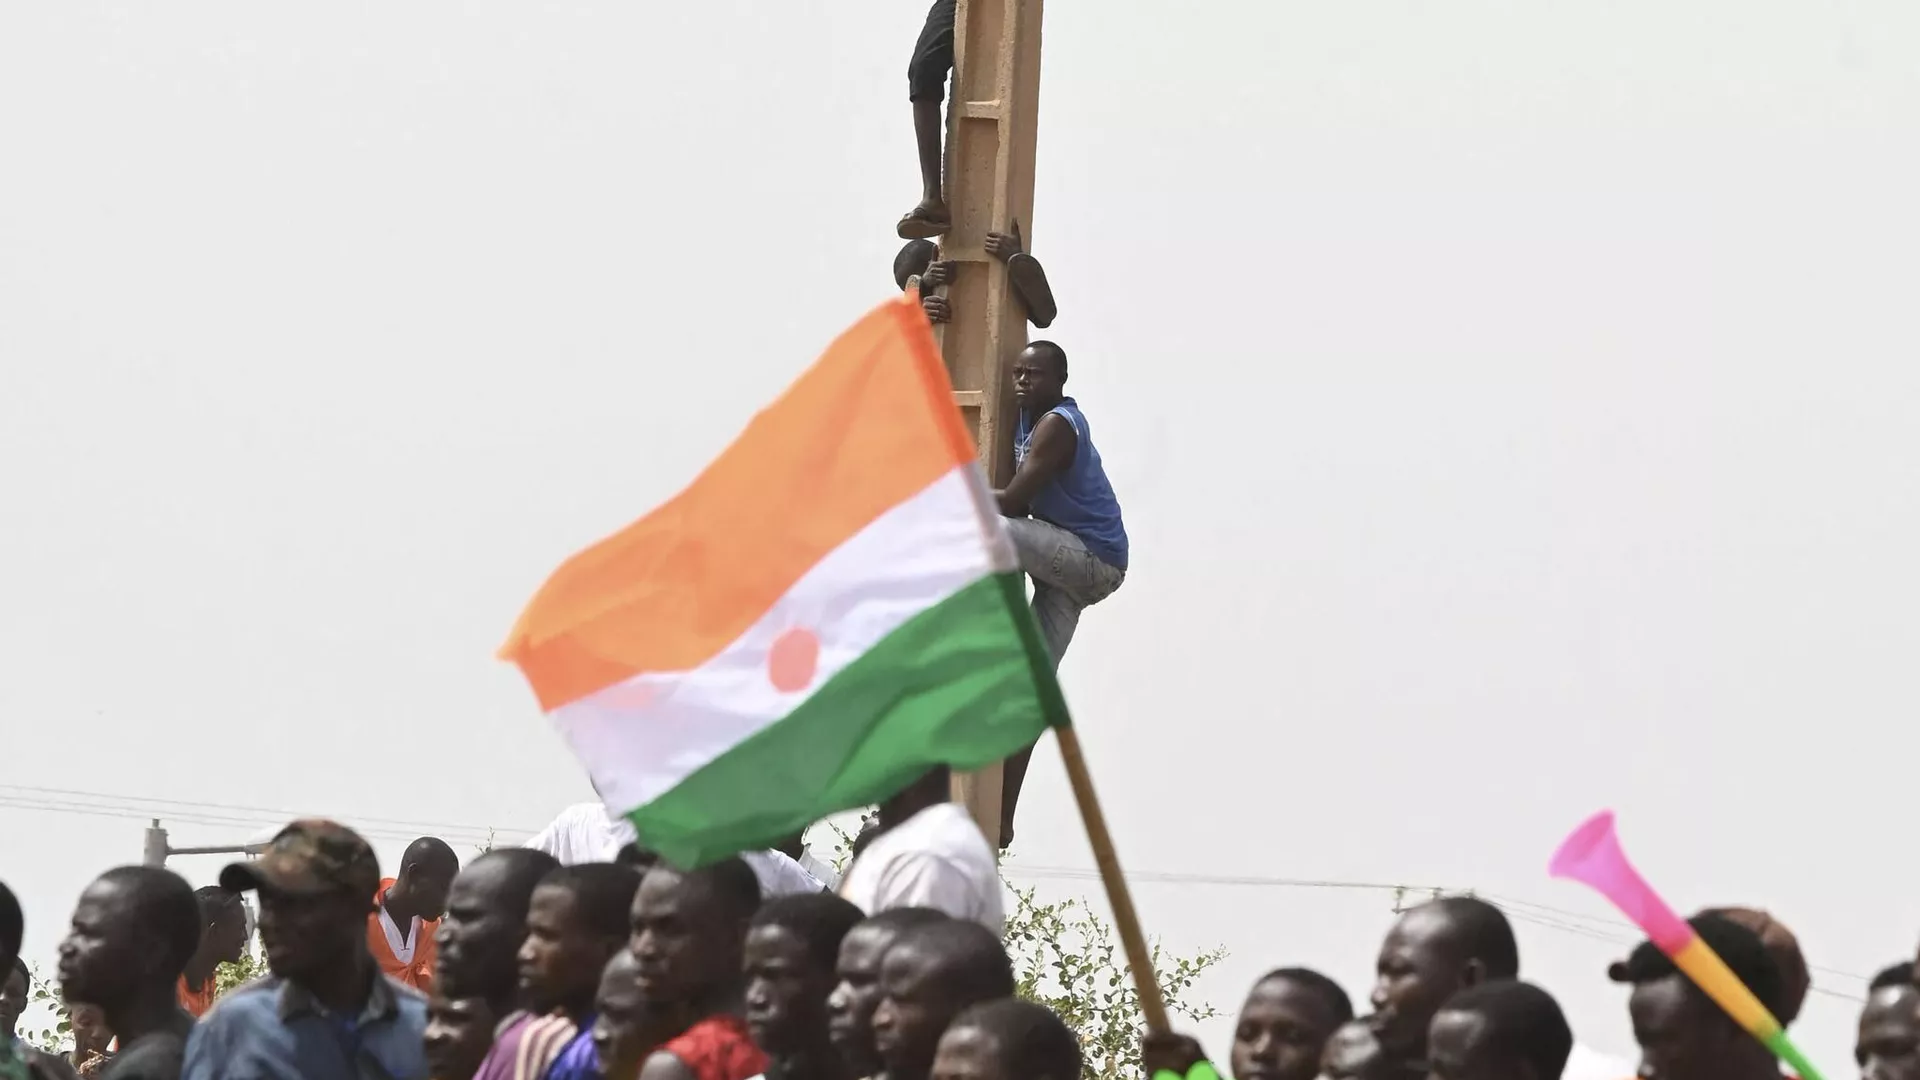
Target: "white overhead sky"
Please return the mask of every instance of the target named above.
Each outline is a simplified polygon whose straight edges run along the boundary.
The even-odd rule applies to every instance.
[[[1127,864],[1152,874],[1471,887],[1518,905],[1525,972],[1554,990],[1588,1044],[1630,1052],[1622,994],[1602,973],[1634,936],[1582,890],[1543,875],[1556,840],[1595,808],[1618,807],[1632,852],[1677,905],[1763,901],[1799,932],[1820,974],[1798,1032],[1829,1074],[1846,1074],[1859,980],[1920,942],[1920,872],[1906,846],[1920,626],[1920,254],[1920,8],[1904,0],[1180,4],[1057,0],[1048,12],[1034,248],[1052,273],[1077,392],[1125,505],[1135,549],[1127,586],[1084,619],[1063,674]],[[389,861],[426,824],[458,841],[534,828],[589,789],[495,646],[549,569],[674,491],[839,330],[888,293],[893,223],[917,193],[904,75],[923,0],[713,0],[684,4],[120,4],[65,0],[0,10],[0,489],[0,872],[28,905],[28,956],[45,966],[75,894],[95,871],[140,855],[141,821],[79,813],[109,795],[330,813],[369,826]],[[1263,968],[1310,962],[1363,996],[1391,892],[1142,879],[1136,885],[1147,928],[1179,952],[1222,943],[1232,954],[1197,990],[1228,1012]],[[1051,749],[1039,759],[1011,873],[1055,897],[1095,894],[1090,857]],[[175,844],[233,841],[276,815],[191,805],[170,816]],[[218,859],[176,862],[202,884]],[[1224,1054],[1226,1024],[1200,1030]]]

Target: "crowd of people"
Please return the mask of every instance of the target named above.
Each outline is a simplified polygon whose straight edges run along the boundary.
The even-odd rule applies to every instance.
[[[13,971],[0,1004],[0,1078],[99,1076],[111,1080],[255,1080],[259,1077],[376,1080],[1073,1080],[1083,1069],[1080,1038],[1046,1008],[1017,997],[992,846],[963,810],[946,801],[946,770],[935,770],[881,806],[837,888],[789,888],[737,856],[691,870],[667,865],[630,841],[615,851],[549,853],[552,837],[482,854],[462,867],[447,845],[427,837],[407,847],[394,878],[383,877],[371,846],[348,827],[315,818],[290,823],[258,857],[225,867],[217,885],[198,890],[160,866],[109,869],[80,894],[59,952],[59,988],[72,1013],[72,1047],[61,1054],[29,1048],[12,1033],[26,999],[20,905],[0,886],[0,957]],[[1473,896],[1441,897],[1401,913],[1382,941],[1365,1014],[1333,979],[1305,967],[1280,967],[1257,981],[1244,1000],[1225,1060],[1216,1065],[1198,1042],[1180,1033],[1142,1033],[1143,1074],[1161,1080],[1411,1080],[1558,1080],[1567,1074],[1574,1034],[1551,994],[1523,979],[1516,937],[1499,908]],[[1604,973],[1622,986],[1648,1080],[1778,1080],[1779,1063],[1648,942]],[[1689,923],[1771,1012],[1791,1024],[1811,984],[1795,938],[1762,911],[1725,907],[1696,914]],[[1859,1024],[1858,1061],[1867,1080],[1920,1078],[1920,992],[1905,961],[1876,977]],[[268,975],[218,994],[213,972],[245,951],[250,934],[243,894],[254,894]]]
[[[487,852],[465,864],[438,838],[417,839],[387,878],[366,840],[336,821],[294,820],[256,858],[233,864],[199,891],[164,867],[126,866],[105,871],[77,897],[58,956],[59,990],[72,1024],[61,1051],[32,1048],[16,1034],[32,981],[20,954],[26,913],[0,883],[0,1080],[89,1076],[119,1080],[1072,1080],[1084,1072],[1081,1037],[1046,1007],[1020,998],[1005,942],[1005,899],[995,852],[1008,847],[1030,747],[1006,761],[1004,813],[993,844],[949,797],[950,776],[935,768],[880,806],[844,873],[812,855],[799,836],[692,869],[663,863],[599,801],[572,807],[524,846]],[[1246,994],[1224,1062],[1180,1032],[1141,1032],[1140,1071],[1156,1080],[1274,1080],[1566,1080],[1575,1036],[1551,993],[1523,979],[1514,931],[1497,907],[1473,896],[1440,897],[1399,914],[1380,946],[1365,1013],[1331,977],[1302,966],[1277,967]],[[1123,585],[1130,549],[1119,504],[1078,403],[1066,394],[1067,352],[1055,343],[1034,341],[1013,362],[1010,380],[1019,409],[1012,476],[994,494],[1022,569],[1034,582],[1033,616],[1055,666],[1069,648],[1082,612]],[[1605,973],[1623,986],[1645,1080],[1779,1080],[1777,1060],[1647,941]],[[960,272],[936,242],[953,227],[942,184],[941,105],[954,62],[955,0],[934,0],[908,70],[923,198],[899,221],[895,280],[937,324],[957,315],[946,289]],[[1776,1017],[1791,1024],[1810,986],[1795,939],[1762,911],[1724,907],[1693,916],[1693,930]],[[1920,1080],[1920,996],[1913,963],[1899,962],[1876,976],[1860,1019],[1856,1058],[1867,1080]],[[984,238],[1029,322],[1045,329],[1059,314],[1050,282],[1013,221]],[[222,991],[217,972],[245,956],[253,936],[245,895],[255,895],[267,975]]]

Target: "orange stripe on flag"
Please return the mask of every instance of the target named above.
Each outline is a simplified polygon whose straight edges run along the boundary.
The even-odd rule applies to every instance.
[[[951,386],[923,312],[909,293],[874,310],[844,334],[679,495],[620,532],[570,558],[550,577],[523,612],[500,656],[519,664],[544,709],[550,710],[644,672],[687,670],[705,662],[734,641],[821,558],[880,516],[975,455],[973,443],[951,398]]]

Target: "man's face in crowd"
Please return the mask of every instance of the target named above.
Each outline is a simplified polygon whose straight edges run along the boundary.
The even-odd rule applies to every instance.
[[[245,951],[247,935],[247,921],[244,908],[237,901],[222,908],[212,924],[203,930],[205,946],[216,963],[235,963],[241,959]]]
[[[596,1019],[591,1033],[602,1068],[602,1075],[610,1078],[635,1076],[648,1055],[682,1026],[671,1022],[671,1013],[650,1007],[639,985],[637,967],[629,952],[621,952],[605,967],[596,999]]]
[[[931,1070],[930,1080],[1043,1080],[1038,1077],[1012,1076],[1006,1068],[997,1040],[977,1026],[952,1027],[940,1037]],[[1048,1078],[1044,1080],[1075,1080],[1075,1078]]]
[[[485,856],[458,874],[449,888],[444,915],[434,935],[438,953],[436,979],[445,993],[500,998],[518,983],[518,952],[526,936],[526,919],[508,894],[513,885],[508,867],[503,860],[488,861]]]
[[[1357,1019],[1340,1026],[1327,1041],[1321,1057],[1321,1071],[1325,1080],[1366,1080],[1385,1071],[1387,1064],[1368,1019]]]
[[[1058,404],[1064,395],[1064,377],[1057,357],[1049,351],[1037,351],[1029,346],[1016,359],[1012,370],[1016,403],[1022,409],[1049,409]]]
[[[12,966],[10,961],[4,981],[0,988],[0,1036],[12,1035],[15,1031],[18,1019],[25,1009],[29,989],[26,975]]]
[[[873,1044],[872,1017],[880,998],[880,977],[881,963],[894,935],[884,927],[860,923],[843,937],[836,967],[837,983],[827,1000],[829,1034],[835,1048],[843,1060],[857,1075],[866,1076],[878,1072],[880,1064]]]
[[[115,1006],[133,997],[152,962],[155,943],[144,940],[135,922],[131,896],[125,885],[110,881],[95,881],[84,890],[74,910],[69,933],[59,948],[59,970],[63,995],[69,1001]]]
[[[1477,970],[1459,960],[1448,940],[1453,929],[1450,919],[1437,908],[1417,908],[1405,914],[1386,936],[1377,960],[1376,983],[1370,998],[1375,1012],[1370,1022],[1384,1054],[1395,1060],[1417,1060],[1424,1056],[1428,1027],[1446,999],[1462,987],[1478,980]]]
[[[950,980],[940,978],[938,957],[908,944],[889,949],[881,965],[880,998],[871,1019],[875,1048],[891,1080],[915,1080],[928,1074],[941,1035],[963,1006],[951,992]]]
[[[1642,1051],[1639,1075],[1648,1080],[1716,1080],[1721,1076],[1731,1041],[1750,1038],[1706,998],[1694,990],[1685,976],[1677,972],[1667,977],[1635,985],[1628,1001],[1636,1040]]]
[[[421,919],[430,921],[441,918],[447,907],[451,885],[457,869],[429,869],[416,864],[410,867],[409,890],[419,909]]]
[[[818,1033],[826,1029],[828,996],[835,988],[833,973],[823,969],[815,960],[805,940],[786,927],[768,925],[754,928],[746,938],[744,956],[746,1018],[755,1043],[773,1057],[787,1056],[815,1044]]]
[[[1494,1045],[1489,1024],[1483,1016],[1473,1012],[1444,1009],[1435,1016],[1429,1031],[1428,1050],[1429,1080],[1553,1080],[1535,1076],[1532,1068]]]
[[[490,1049],[496,1020],[484,999],[479,997],[453,998],[437,995],[428,1002],[428,1022],[423,1035],[424,1049],[434,1080],[470,1080]]]
[[[1235,1031],[1231,1057],[1231,1075],[1237,1080],[1313,1080],[1318,1074],[1322,1049],[1339,1023],[1322,995],[1288,979],[1267,979],[1255,985],[1243,1006]]]
[[[98,1005],[76,1003],[71,1008],[69,1018],[72,1032],[75,1042],[75,1051],[84,1061],[88,1055],[104,1055],[113,1038],[113,1034],[106,1026],[104,1013]]]
[[[646,874],[632,904],[629,948],[637,963],[641,992],[660,1006],[683,1002],[738,977],[741,967],[737,943],[741,928],[725,918],[718,903],[696,882],[669,868],[657,866]]]
[[[577,898],[571,890],[559,885],[540,885],[533,892],[526,921],[526,935],[518,953],[520,990],[527,1006],[537,1012],[549,1012],[575,1001],[590,999],[598,985],[600,973],[617,943],[587,933],[577,912]]]
[[[1908,984],[1879,988],[1871,993],[1859,1021],[1855,1056],[1864,1080],[1920,1080],[1920,991]]]
[[[263,886],[259,891],[261,937],[269,967],[274,974],[298,983],[307,980],[352,953],[364,936],[372,898],[355,896],[344,889],[315,894],[294,894]]]

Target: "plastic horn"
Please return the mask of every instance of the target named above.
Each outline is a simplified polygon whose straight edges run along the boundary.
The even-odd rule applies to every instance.
[[[1549,865],[1550,876],[1579,881],[1597,890],[1640,927],[1663,953],[1724,1011],[1805,1080],[1822,1080],[1821,1075],[1788,1038],[1781,1024],[1684,920],[1659,896],[1631,864],[1618,842],[1613,811],[1607,810],[1594,815],[1572,832],[1556,851]]]

